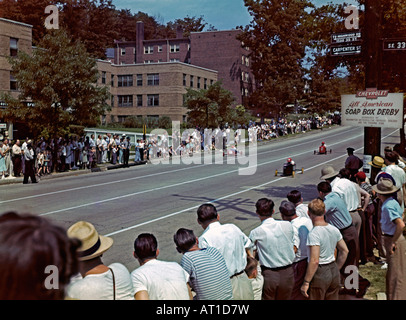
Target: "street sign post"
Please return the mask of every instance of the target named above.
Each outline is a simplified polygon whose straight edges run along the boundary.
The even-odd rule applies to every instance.
[[[356,55],[361,53],[362,46],[360,45],[356,45],[349,44],[345,45],[330,45],[330,54],[333,56],[352,55]]]
[[[406,39],[384,39],[383,42],[383,50],[385,51],[389,51],[406,50]]]
[[[348,43],[357,42],[361,41],[361,31],[354,31],[356,32],[352,32],[338,33],[332,34],[331,41],[332,44],[344,43]]]

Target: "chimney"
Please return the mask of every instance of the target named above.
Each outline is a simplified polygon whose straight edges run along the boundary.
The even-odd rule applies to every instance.
[[[183,30],[182,26],[178,25],[176,29],[176,37],[177,39],[182,38],[183,38]]]
[[[140,21],[137,21],[136,26],[136,56],[135,63],[143,63],[143,42],[145,37],[144,32],[144,22]]]

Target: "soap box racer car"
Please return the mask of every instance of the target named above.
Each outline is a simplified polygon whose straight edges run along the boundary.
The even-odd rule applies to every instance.
[[[290,158],[288,158],[286,163],[284,163],[282,172],[282,176],[288,176],[295,177],[295,173],[298,171],[302,173],[303,175],[304,171],[304,168],[298,169],[296,169],[296,163]],[[278,170],[275,170],[275,176],[278,176]]]
[[[314,150],[314,155],[319,154],[326,154],[330,153],[330,154],[332,153],[332,149],[327,149],[327,145],[326,147],[325,142],[322,142],[321,145],[318,150]]]

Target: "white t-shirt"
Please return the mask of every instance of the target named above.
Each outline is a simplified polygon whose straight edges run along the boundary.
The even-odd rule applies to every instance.
[[[67,295],[69,298],[83,300],[113,300],[113,275],[110,269],[104,273],[98,274],[90,274],[83,278],[79,275],[72,279],[70,284],[67,289]],[[113,270],[115,280],[116,294],[116,300],[134,300],[134,293],[132,284],[130,274],[126,267],[119,263],[114,263],[108,266]]]
[[[332,191],[338,193],[341,199],[342,198],[346,204],[348,211],[355,211],[360,205],[359,197],[358,196],[358,192],[354,183],[351,181],[347,179],[343,178],[338,178],[338,177],[331,182]]]
[[[167,262],[153,259],[136,269],[131,273],[131,277],[134,289],[134,294],[141,291],[147,291],[150,300],[190,300],[187,284],[189,280],[189,275],[177,262]]]
[[[315,226],[310,232],[308,236],[307,242],[307,246],[320,246],[320,250],[319,265],[329,264],[335,260],[334,252],[338,242],[343,238],[339,230],[339,229],[329,224],[325,226]],[[310,253],[309,256],[310,259]]]

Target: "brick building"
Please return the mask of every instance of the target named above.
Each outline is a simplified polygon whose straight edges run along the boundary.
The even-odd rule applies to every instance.
[[[105,61],[97,61],[99,72],[101,72],[100,84],[105,84],[110,86],[111,99],[110,98],[111,111],[103,117],[102,123],[119,122],[123,122],[128,116],[144,117],[156,119],[163,116],[168,116],[173,120],[182,122],[186,121],[186,114],[187,110],[183,107],[183,97],[186,92],[186,88],[202,89],[217,81],[217,72],[215,71],[179,62],[139,64],[128,64],[118,65]]]
[[[11,66],[8,61],[8,58],[17,56],[18,52],[21,50],[29,54],[32,52],[32,26],[30,25],[2,18],[0,18],[0,93],[10,93],[14,98],[18,97],[18,85],[11,71]],[[5,102],[0,100],[0,134],[4,134],[6,130],[12,139],[13,137],[13,124],[8,122],[5,126],[1,115],[1,111],[6,107]]]
[[[164,39],[145,40],[144,35],[144,26],[143,22],[138,22],[136,30],[136,41],[117,41],[114,52],[114,62],[119,65],[124,64],[144,64],[170,62],[181,62],[217,71],[218,73],[218,80],[222,81],[225,88],[233,93],[235,98],[235,104],[246,104],[246,98],[252,93],[255,88],[254,81],[250,66],[249,49],[245,47],[236,37],[243,31],[237,30],[198,32],[193,33],[188,37],[183,37],[183,31],[178,28],[176,38]]]

